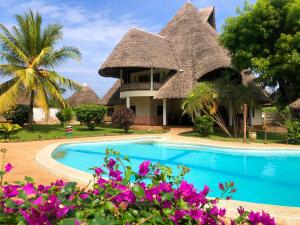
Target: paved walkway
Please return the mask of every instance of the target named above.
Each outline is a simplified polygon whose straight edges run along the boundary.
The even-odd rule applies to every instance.
[[[35,155],[43,148],[51,144],[58,143],[68,143],[76,141],[80,141],[84,142],[89,141],[104,141],[133,138],[144,136],[162,136],[181,143],[193,143],[217,145],[217,146],[248,147],[258,149],[262,147],[269,147],[272,151],[276,150],[276,147],[281,147],[297,150],[293,147],[280,144],[250,144],[234,143],[217,141],[213,141],[206,139],[179,136],[178,134],[190,130],[189,128],[173,128],[168,133],[159,135],[155,134],[149,135],[110,136],[100,137],[84,138],[64,139],[41,141],[28,142],[10,143],[0,143],[0,148],[4,147],[8,149],[8,152],[5,160],[12,163],[14,167],[11,173],[6,177],[5,181],[12,182],[18,180],[22,180],[26,176],[31,176],[38,183],[48,184],[57,179],[61,179],[63,177],[58,177],[45,170],[35,159]],[[299,225],[300,223],[300,208],[283,207],[240,202],[234,201],[223,201],[221,204],[228,209],[229,216],[236,216],[236,208],[241,205],[245,206],[247,209],[264,210],[270,213],[276,217],[278,224]]]

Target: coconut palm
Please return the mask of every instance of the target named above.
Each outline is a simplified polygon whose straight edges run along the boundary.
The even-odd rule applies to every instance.
[[[0,74],[7,81],[0,85],[0,113],[8,110],[15,105],[21,96],[25,96],[29,99],[30,105],[29,127],[32,128],[33,120],[33,108],[34,104],[48,112],[49,108],[48,99],[54,99],[63,108],[68,105],[62,96],[62,88],[78,89],[79,85],[75,82],[60,75],[54,71],[54,67],[70,58],[80,60],[80,53],[78,49],[73,47],[65,46],[58,49],[54,49],[57,42],[62,39],[62,26],[58,24],[53,24],[42,27],[42,18],[40,14],[30,11],[24,15],[16,15],[17,26],[13,26],[11,31],[0,23],[0,56],[4,63],[0,65]]]

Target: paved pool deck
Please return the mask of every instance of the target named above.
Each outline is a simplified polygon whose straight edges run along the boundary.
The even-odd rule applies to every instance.
[[[288,149],[294,151],[300,151],[300,147],[280,144],[246,144],[234,142],[228,142],[214,141],[200,138],[179,136],[178,134],[190,130],[188,129],[171,129],[169,133],[161,134],[137,135],[105,136],[86,138],[63,139],[29,142],[7,143],[0,143],[0,148],[5,147],[8,151],[6,157],[6,161],[12,163],[14,167],[10,174],[5,179],[6,181],[11,182],[18,180],[23,180],[24,176],[32,176],[37,183],[49,184],[57,179],[61,179],[68,180],[68,176],[64,176],[69,169],[63,166],[55,164],[55,169],[48,169],[54,165],[49,165],[54,162],[48,159],[47,155],[41,155],[41,150],[49,153],[57,146],[64,143],[97,141],[102,141],[125,140],[146,137],[162,137],[168,141],[180,143],[199,144],[203,144],[226,147],[247,148],[253,148],[257,150],[266,150],[275,151],[280,148]],[[230,200],[228,201],[221,201],[221,206],[226,207],[228,212],[228,216],[232,217],[237,215],[236,208],[243,205],[246,209],[263,210],[275,216],[277,224],[288,225],[300,225],[300,207],[286,207],[243,202]],[[80,173],[73,173],[71,177],[80,182],[84,185],[85,180],[89,178]],[[39,158],[43,160],[46,165],[42,165],[35,159],[39,152]]]

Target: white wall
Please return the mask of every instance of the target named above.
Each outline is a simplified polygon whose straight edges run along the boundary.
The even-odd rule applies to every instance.
[[[37,122],[42,122],[46,120],[46,116],[44,111],[40,108],[35,108],[33,109],[33,113],[34,121]],[[56,115],[57,112],[60,111],[59,109],[55,108],[50,108],[49,111],[49,118],[47,119],[57,120]]]
[[[260,106],[255,106],[254,109],[254,118],[252,114],[251,116],[251,120],[252,118],[251,123],[252,121],[251,125],[263,125],[262,109],[262,107]]]
[[[150,97],[131,97],[130,100],[130,105],[136,107],[136,115],[139,116],[150,116]]]

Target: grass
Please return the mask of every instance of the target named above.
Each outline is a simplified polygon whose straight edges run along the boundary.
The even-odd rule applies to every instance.
[[[225,135],[225,134],[218,130],[216,130],[214,134],[213,134],[208,137],[201,137],[198,132],[194,131],[182,133],[181,135],[183,136],[192,137],[196,137],[207,138],[213,140],[223,141],[230,142],[243,142],[243,138],[241,137],[235,138],[231,138]],[[266,143],[279,143],[286,144],[287,134],[281,133],[267,133],[267,141]],[[257,138],[256,143],[265,143],[265,134],[264,131],[257,131]],[[247,135],[247,142],[250,143],[250,141]]]
[[[24,128],[19,132],[11,137],[9,141],[13,142],[38,141],[43,140],[58,139],[67,138],[64,127],[59,125],[35,125],[32,131],[31,129]],[[98,127],[94,130],[89,130],[85,127],[78,125],[72,125],[73,131],[72,136],[68,136],[73,138],[78,137],[93,137],[97,136],[120,135],[126,135],[122,129],[107,126],[103,127]],[[152,131],[144,130],[135,130],[133,129],[128,132],[128,134],[155,134],[164,133],[166,130],[150,130]]]

